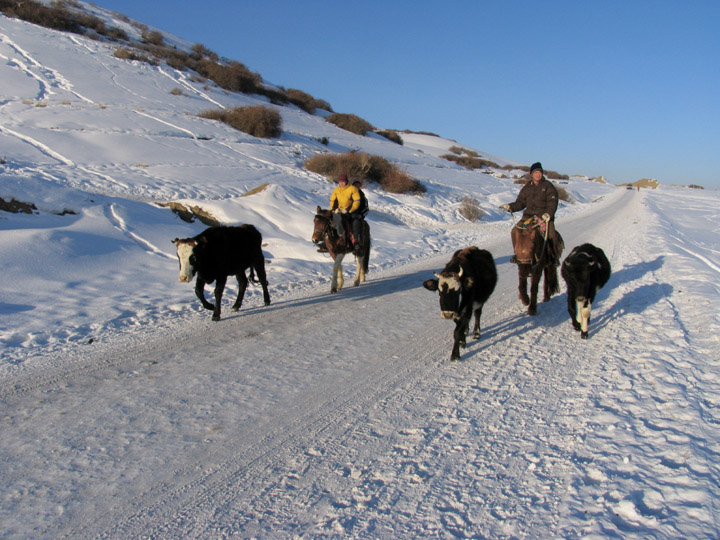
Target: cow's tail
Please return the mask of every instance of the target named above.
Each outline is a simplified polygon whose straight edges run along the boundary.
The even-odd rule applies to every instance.
[[[254,268],[251,264],[249,275],[249,279],[252,283],[257,285],[261,283],[256,277],[255,274]]]

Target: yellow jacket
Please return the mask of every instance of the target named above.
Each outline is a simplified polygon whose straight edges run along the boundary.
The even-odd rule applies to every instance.
[[[330,198],[330,209],[333,210],[337,207],[337,208],[346,210],[350,213],[354,212],[360,207],[361,199],[358,188],[350,184],[349,185],[336,187],[333,191]]]

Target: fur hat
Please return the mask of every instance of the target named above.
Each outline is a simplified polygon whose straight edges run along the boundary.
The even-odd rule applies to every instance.
[[[535,162],[530,168],[530,173],[531,173],[536,170],[541,170],[539,171],[544,172],[543,169],[542,164],[539,162]]]
[[[348,178],[347,174],[343,174],[345,173],[339,175],[337,181],[339,182],[337,183],[343,182],[343,181],[347,183],[348,182]]]

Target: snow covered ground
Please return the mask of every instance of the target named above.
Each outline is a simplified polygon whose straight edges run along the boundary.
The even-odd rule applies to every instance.
[[[589,241],[604,249],[613,267],[612,279],[596,298],[588,342],[571,329],[564,291],[528,318],[516,297],[516,268],[508,262],[510,218],[496,207],[513,199],[519,187],[510,179],[465,170],[437,157],[456,142],[424,135],[405,135],[405,146],[350,134],[294,108],[280,107],[285,129],[281,139],[260,140],[194,115],[201,110],[262,102],[191,81],[187,73],[116,59],[106,45],[0,17],[0,158],[0,197],[35,203],[38,214],[0,214],[0,416],[0,537],[15,538],[710,538],[720,537],[720,356],[718,192],[665,187],[639,193],[575,178],[563,185],[576,201],[561,207],[557,221],[568,248]],[[429,188],[423,197],[391,195],[369,186],[373,246],[368,284],[329,294],[330,261],[309,243],[315,206],[325,205],[333,185],[301,167],[306,158],[324,151],[363,150],[396,161]],[[228,223],[252,222],[263,232],[273,304],[263,308],[259,289],[253,287],[241,312],[229,312],[236,288],[227,287],[222,321],[213,324],[187,284],[179,283],[172,239],[197,234],[205,226],[185,223],[157,203],[170,200],[200,205]],[[482,339],[470,342],[460,363],[448,363],[453,325],[440,319],[437,298],[420,286],[457,248],[473,244],[493,252],[500,281],[483,314]],[[486,214],[480,223],[467,223],[457,211],[464,195],[476,197]],[[264,192],[241,196],[265,183]]]

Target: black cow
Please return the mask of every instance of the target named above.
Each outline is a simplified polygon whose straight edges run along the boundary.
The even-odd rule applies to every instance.
[[[454,333],[454,344],[451,354],[451,361],[460,360],[460,347],[466,347],[466,336],[468,332],[470,319],[474,311],[475,317],[475,323],[473,337],[478,340],[480,336],[480,319],[483,306],[493,292],[497,282],[497,273],[494,261],[490,252],[472,246],[455,252],[450,261],[442,272],[434,274],[438,278],[424,281],[423,286],[430,291],[438,291],[442,318],[447,319],[454,319],[456,325]]]
[[[611,266],[603,250],[591,244],[587,243],[574,248],[562,264],[561,274],[566,283],[568,291],[568,309],[574,329],[581,332],[581,339],[588,339],[588,328],[592,303],[598,290],[604,286],[609,279],[611,272]]]
[[[232,308],[236,312],[241,306],[248,282],[245,271],[249,266],[251,280],[256,284],[255,272],[262,286],[265,306],[270,304],[270,299],[264,263],[264,257],[261,249],[262,237],[259,231],[251,224],[231,227],[220,226],[209,228],[193,238],[179,239],[174,240],[180,265],[179,281],[188,282],[197,274],[195,292],[205,308],[213,311],[212,321],[220,321],[221,298],[229,275],[235,275],[239,285],[238,297]],[[205,299],[204,290],[205,284],[210,284],[216,282],[214,293],[215,305],[211,304]]]

